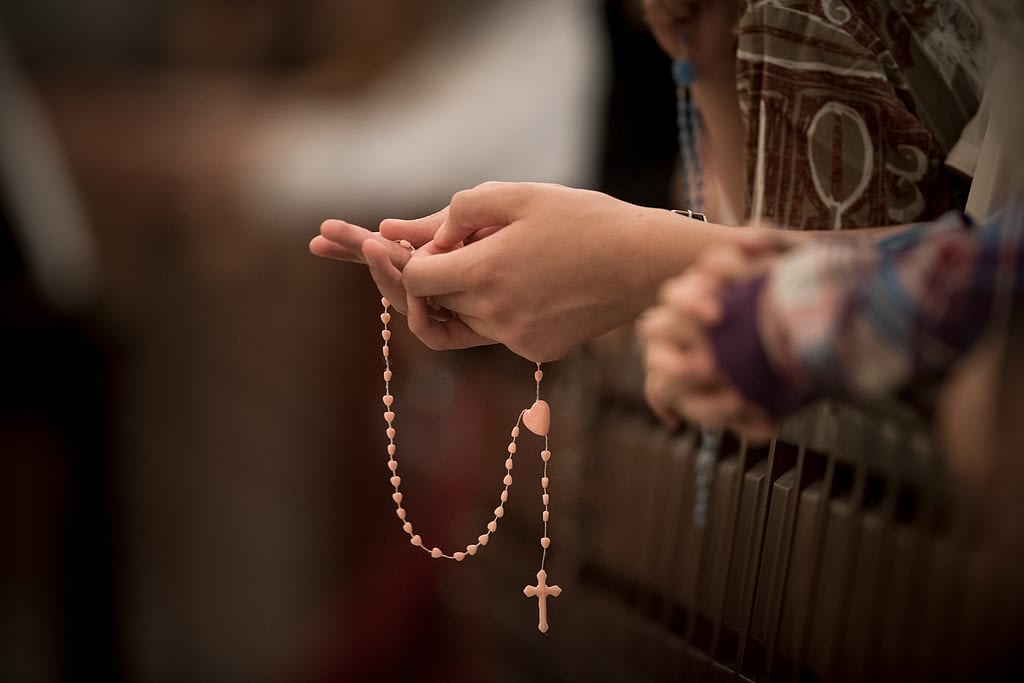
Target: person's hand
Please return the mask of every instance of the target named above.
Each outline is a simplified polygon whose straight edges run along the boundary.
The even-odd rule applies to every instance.
[[[661,289],[658,305],[645,314],[640,329],[645,346],[645,395],[651,408],[663,422],[675,428],[684,418],[710,428],[729,427],[754,442],[768,440],[776,430],[775,424],[760,407],[745,399],[718,366],[708,333],[722,318],[721,296],[726,288],[762,273],[784,252],[802,238],[779,230],[750,228],[744,236],[734,243],[709,248],[685,273],[667,281]]]
[[[328,219],[321,224],[319,234],[310,241],[309,248],[314,255],[337,260],[367,265],[380,292],[391,301],[394,308],[401,313],[407,313],[406,294],[400,274],[412,254],[412,248],[419,248],[431,240],[446,211],[415,221],[409,221],[393,230],[391,238],[342,220]],[[403,239],[408,245],[399,244]]]
[[[537,183],[487,183],[454,195],[431,243],[416,252],[404,268],[403,281],[409,295],[409,328],[432,349],[460,348],[473,340],[470,332],[480,340],[496,340],[527,359],[540,362],[558,359],[583,342],[633,320],[649,304],[663,275],[651,262],[665,259],[669,247],[660,248],[654,234],[673,233],[673,240],[695,250],[710,228],[695,221],[689,242],[677,236],[688,227],[667,212],[633,205],[598,192]],[[429,301],[457,314],[453,321],[436,321],[416,298]],[[381,232],[391,239],[408,221],[383,221]],[[671,223],[672,230],[664,230],[664,223]]]

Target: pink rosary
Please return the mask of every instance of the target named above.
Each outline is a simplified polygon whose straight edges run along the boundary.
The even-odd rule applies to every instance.
[[[542,552],[536,585],[527,585],[523,591],[526,596],[538,598],[539,619],[538,628],[541,632],[548,632],[546,599],[560,595],[562,589],[557,585],[546,585],[547,574],[544,568],[550,541],[548,534],[549,511],[548,466],[551,456],[548,441],[550,422],[550,410],[547,402],[540,398],[540,385],[543,375],[539,362],[534,373],[536,388],[535,400],[530,408],[522,410],[512,430],[505,463],[506,473],[502,482],[504,487],[499,496],[500,502],[494,510],[494,517],[486,526],[486,531],[477,538],[477,542],[466,545],[465,550],[447,553],[436,546],[429,548],[416,533],[403,505],[403,495],[400,490],[401,480],[398,471],[394,402],[390,387],[393,373],[391,368],[389,342],[392,334],[388,326],[391,319],[390,304],[387,298],[382,298],[383,311],[380,317],[382,324],[385,393],[382,398],[385,407],[384,418],[386,424],[388,467],[391,472],[390,481],[394,488],[392,498],[396,505],[396,515],[402,523],[402,529],[409,535],[411,544],[422,549],[435,559],[446,558],[461,562],[468,556],[474,556],[482,546],[487,545],[491,534],[497,530],[498,520],[502,518],[512,482],[513,457],[517,451],[517,438],[520,433],[520,423],[535,434],[544,438],[544,447],[540,454],[543,462],[543,471],[541,475],[543,535],[540,540]]]

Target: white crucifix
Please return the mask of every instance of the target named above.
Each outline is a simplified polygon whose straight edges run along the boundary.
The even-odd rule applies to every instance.
[[[545,570],[541,569],[537,574],[537,585],[533,586],[529,585],[524,588],[524,594],[528,597],[538,597],[539,621],[538,628],[542,633],[546,633],[548,629],[546,602],[548,596],[556,597],[560,595],[563,590],[557,585],[547,586],[546,581],[547,575]]]

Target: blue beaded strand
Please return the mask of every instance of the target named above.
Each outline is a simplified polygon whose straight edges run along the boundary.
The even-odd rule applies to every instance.
[[[673,62],[672,73],[677,95],[677,120],[681,162],[681,172],[688,205],[696,211],[704,213],[704,196],[703,173],[700,153],[701,117],[692,95],[691,87],[695,78],[695,68],[689,60],[679,59]],[[709,500],[717,452],[719,448],[719,433],[703,428],[700,447],[695,465],[695,492],[693,519],[695,526],[702,527],[706,524]]]
[[[704,196],[703,174],[700,153],[701,117],[692,95],[691,88],[695,74],[692,63],[687,60],[674,60],[672,67],[672,74],[676,85],[677,103],[677,122],[681,162],[681,170],[688,208],[703,212]]]
[[[717,433],[709,430],[703,430],[700,447],[695,465],[695,496],[693,512],[693,522],[698,527],[702,527],[706,524],[711,485],[714,474],[716,456],[719,445],[719,438]]]

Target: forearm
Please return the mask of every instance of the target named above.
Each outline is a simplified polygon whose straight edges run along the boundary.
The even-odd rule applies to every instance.
[[[744,228],[688,218],[667,210],[639,207],[637,234],[643,236],[634,243],[636,266],[630,266],[630,270],[644,276],[635,282],[632,305],[637,315],[655,303],[659,288],[667,279],[678,275],[688,268],[705,249],[711,246],[735,242]]]
[[[703,136],[699,142],[705,173],[705,207],[709,215],[727,224],[736,225],[745,221],[747,214],[747,180],[745,164],[745,129],[737,97],[734,67],[712,78],[697,78],[690,89],[701,117]]]

